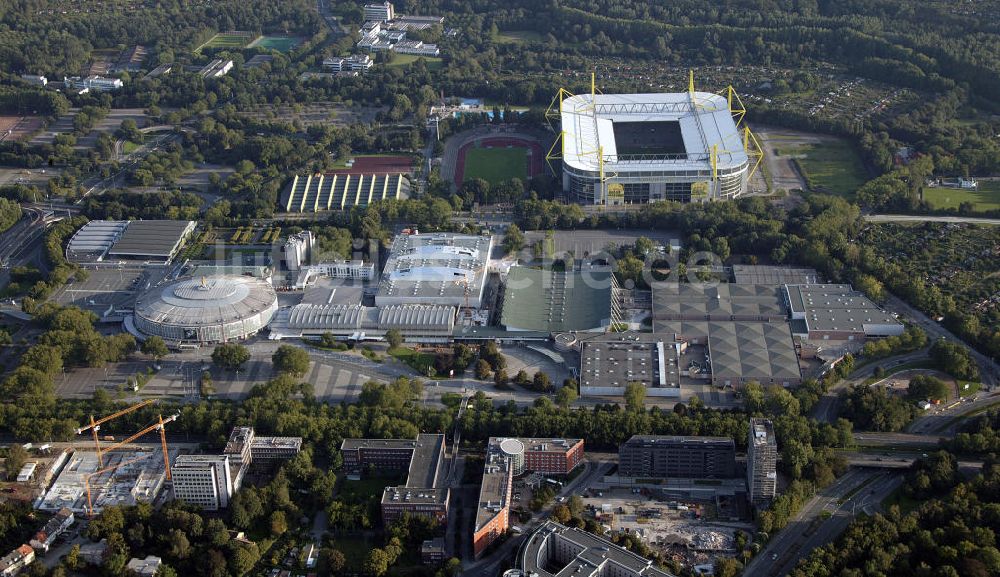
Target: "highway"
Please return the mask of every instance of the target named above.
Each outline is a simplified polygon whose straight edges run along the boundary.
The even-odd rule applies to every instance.
[[[783,530],[774,535],[767,545],[746,567],[742,575],[746,577],[777,577],[786,575],[793,569],[800,559],[806,557],[814,549],[832,542],[847,526],[857,513],[871,513],[879,509],[879,504],[902,483],[902,474],[895,472],[880,472],[869,469],[853,469],[809,500]],[[828,514],[828,518],[824,519],[824,512]]]

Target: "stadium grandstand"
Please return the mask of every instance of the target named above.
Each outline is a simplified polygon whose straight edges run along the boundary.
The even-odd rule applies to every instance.
[[[337,210],[347,210],[355,206],[366,206],[377,201],[391,199],[400,199],[408,197],[410,189],[409,181],[404,174],[375,174],[342,173],[336,174],[296,175],[285,193],[281,206],[285,212],[304,213]]]
[[[749,180],[759,163],[761,155],[756,139],[742,121],[745,110],[731,87],[726,95],[694,91],[693,75],[687,93],[601,94],[593,87],[590,94],[574,95],[562,89],[558,95],[558,111],[549,110],[550,116],[558,116],[561,123],[561,152],[557,153],[558,140],[547,158],[561,160],[563,169],[563,191],[576,203],[598,205],[640,204],[666,200],[685,202],[695,202],[735,198],[747,192]]]

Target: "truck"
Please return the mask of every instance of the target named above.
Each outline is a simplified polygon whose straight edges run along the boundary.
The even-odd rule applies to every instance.
[[[107,441],[115,441],[115,437],[112,435],[104,435],[102,438],[102,440]]]

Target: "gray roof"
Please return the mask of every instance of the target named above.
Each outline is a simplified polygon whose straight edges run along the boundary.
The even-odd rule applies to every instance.
[[[509,273],[504,294],[501,323],[510,330],[521,330],[554,332],[594,330],[609,325],[612,319],[613,275],[607,271],[562,272],[524,267],[512,267]]]
[[[690,436],[658,435],[634,435],[624,444],[631,446],[674,445],[700,445],[713,444],[731,446],[735,445],[734,439],[728,437],[710,436]]]
[[[784,318],[786,314],[779,288],[775,285],[745,285],[725,283],[716,284],[702,283],[676,283],[665,282],[652,284],[653,319],[676,320],[767,320]]]
[[[765,383],[771,381],[779,382],[788,379],[797,380],[801,377],[797,358],[789,327],[786,322],[774,323],[713,321],[709,323],[709,352],[713,376],[717,378],[731,377],[757,380]]]
[[[582,341],[581,357],[580,383],[582,387],[619,387],[623,389],[629,382],[638,382],[648,387],[679,387],[678,356],[672,334],[667,342],[659,335],[628,333],[628,336],[617,334],[610,334]]]
[[[861,292],[846,284],[814,284],[812,285],[785,285],[784,290],[789,306],[793,314],[797,316],[803,315],[809,331],[866,332],[866,328],[875,325],[896,325],[901,327],[901,323],[869,299]]]
[[[433,487],[437,485],[438,476],[445,450],[445,439],[443,434],[419,434],[416,443],[409,467],[406,486],[415,488],[420,487]]]
[[[172,257],[187,235],[194,230],[196,223],[192,221],[150,220],[130,221],[124,233],[107,254],[117,256],[131,256],[168,258]]]
[[[370,307],[354,304],[299,304],[290,308],[287,323],[288,328],[293,329],[342,331],[347,330],[388,330],[393,328],[403,330],[431,330],[451,332],[454,328],[455,306],[408,304]]]
[[[768,284],[772,285],[791,284],[805,284],[818,282],[819,276],[816,269],[765,265],[732,265],[734,281],[738,284]]]
[[[189,327],[224,324],[246,319],[260,312],[276,307],[276,293],[269,283],[248,276],[215,276],[196,278],[186,277],[162,286],[156,286],[139,296],[134,307],[136,315],[156,323]]]
[[[128,221],[112,221],[96,220],[87,223],[73,234],[67,247],[67,255],[96,254],[102,255],[107,252],[128,227]]]
[[[549,521],[542,525],[529,536],[527,542],[521,546],[518,566],[527,574],[533,574],[543,577],[565,576],[570,577],[600,577],[607,574],[624,575],[630,577],[673,577],[673,575],[657,567],[654,562],[619,546],[604,538],[582,530],[568,527]],[[561,541],[569,544],[568,549],[577,553],[566,561],[558,561],[555,550],[565,550],[555,544]],[[615,571],[609,571],[609,565],[615,566]]]

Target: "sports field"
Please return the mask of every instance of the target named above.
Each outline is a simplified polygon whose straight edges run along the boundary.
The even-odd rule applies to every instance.
[[[435,70],[443,66],[443,60],[439,57],[422,56],[411,54],[402,54],[394,53],[390,62],[388,63],[388,67],[407,67],[420,59],[424,59],[429,70]]]
[[[250,48],[260,47],[266,49],[279,51],[283,53],[287,53],[302,44],[303,40],[299,37],[295,37],[278,35],[268,35],[259,38],[249,45]]]
[[[538,42],[544,41],[544,37],[538,32],[527,30],[513,30],[511,31],[504,31],[499,33],[496,38],[496,43],[507,44]]]
[[[1000,210],[1000,181],[980,181],[977,189],[973,190],[939,187],[930,188],[924,187],[923,196],[933,209],[956,209],[964,202],[973,203],[975,212],[980,212],[992,210]]]
[[[527,175],[527,149],[520,147],[507,148],[502,146],[495,148],[470,148],[465,156],[464,175],[465,180],[480,178],[494,184],[515,178],[526,179]]]
[[[846,196],[851,196],[869,177],[858,154],[848,141],[841,139],[825,138],[816,142],[788,147],[778,145],[781,155],[795,158],[809,186],[817,191]]]
[[[197,48],[196,52],[205,48],[226,49],[224,48],[237,49],[242,49],[248,46],[254,40],[252,32],[234,31],[232,32],[221,32],[216,34],[210,39],[202,45]]]

